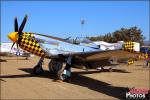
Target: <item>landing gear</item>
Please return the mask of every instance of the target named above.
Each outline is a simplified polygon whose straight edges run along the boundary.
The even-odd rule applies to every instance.
[[[113,72],[113,69],[111,68],[109,68],[109,72]]]
[[[63,80],[63,81],[67,79],[68,77],[67,78],[65,67],[66,69],[66,63],[63,63],[62,67],[58,70],[57,75],[57,79],[59,80]]]
[[[49,62],[48,67],[50,72],[52,73],[56,73],[62,68],[63,64],[63,62],[61,61],[55,60],[53,59]]]
[[[61,60],[62,61],[53,59],[50,61],[48,68],[49,66],[49,71],[56,74],[58,80],[66,81],[66,80],[70,79],[71,75],[71,63],[72,57],[68,57],[67,59],[63,61]]]
[[[43,73],[43,70],[42,65],[37,65],[33,68],[33,72],[35,75],[39,75]]]
[[[68,81],[69,83],[71,76],[71,65],[70,65],[67,63],[63,63],[63,65],[61,69],[57,72],[57,79],[59,80]]]
[[[60,61],[52,59],[50,62],[48,68],[49,66],[49,71],[52,73],[56,74],[58,79],[60,80],[64,80],[68,77],[64,74],[63,73],[64,71],[66,66],[64,62],[63,64],[63,62],[59,60]]]
[[[104,67],[102,66],[95,69],[98,69],[96,70],[103,71],[104,69]]]
[[[43,73],[42,63],[44,59],[44,57],[42,57],[39,61],[37,65],[33,68],[33,72],[35,75],[39,75]]]

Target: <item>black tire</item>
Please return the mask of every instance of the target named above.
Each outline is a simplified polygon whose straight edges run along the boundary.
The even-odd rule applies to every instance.
[[[51,60],[49,63],[48,67],[50,72],[52,73],[56,73],[61,69],[63,62],[54,60]]]
[[[43,73],[43,69],[41,65],[37,65],[33,68],[33,72],[35,75],[39,75]]]
[[[63,73],[64,69],[63,66],[63,62],[62,61],[52,60],[49,62],[48,68],[49,66],[49,70],[52,74],[53,73],[57,75],[57,79],[60,80],[64,81],[68,79],[68,76],[64,74]]]

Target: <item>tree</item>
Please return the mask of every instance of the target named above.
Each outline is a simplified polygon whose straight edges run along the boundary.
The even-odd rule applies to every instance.
[[[90,40],[95,41],[103,41],[110,42],[125,41],[131,41],[138,42],[142,44],[143,44],[143,40],[146,38],[142,35],[142,33],[141,29],[140,29],[135,26],[134,27],[128,28],[121,28],[120,30],[116,30],[116,31],[111,33],[107,33],[107,34],[103,36],[101,35],[93,37],[88,37]]]

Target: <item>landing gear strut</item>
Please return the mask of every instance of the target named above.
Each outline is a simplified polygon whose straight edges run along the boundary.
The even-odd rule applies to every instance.
[[[65,59],[65,62],[62,67],[57,73],[57,78],[60,80],[65,80],[69,81],[71,77],[71,68],[72,58],[70,55],[69,57]]]
[[[61,69],[57,72],[57,78],[58,80],[69,81],[69,80],[71,76],[71,65],[70,65],[67,63],[63,63],[63,65]]]
[[[37,65],[33,68],[33,72],[35,75],[39,75],[43,73],[42,63],[44,59],[44,57],[41,57]]]
[[[58,80],[66,81],[67,80],[71,77],[71,63],[72,57],[68,57],[67,59],[62,60],[58,60],[52,59],[49,64],[49,71],[56,74]]]

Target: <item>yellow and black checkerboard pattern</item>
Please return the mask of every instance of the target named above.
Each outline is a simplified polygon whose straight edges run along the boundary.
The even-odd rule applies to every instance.
[[[22,49],[34,54],[34,55],[41,56],[41,57],[46,55],[45,54],[44,52],[37,41],[37,40],[34,39],[34,35],[35,34],[31,33],[24,32],[22,35],[19,45],[21,49],[22,47]]]
[[[126,51],[133,52],[134,50],[134,42],[128,41],[130,42],[125,42],[124,47],[125,52]]]

